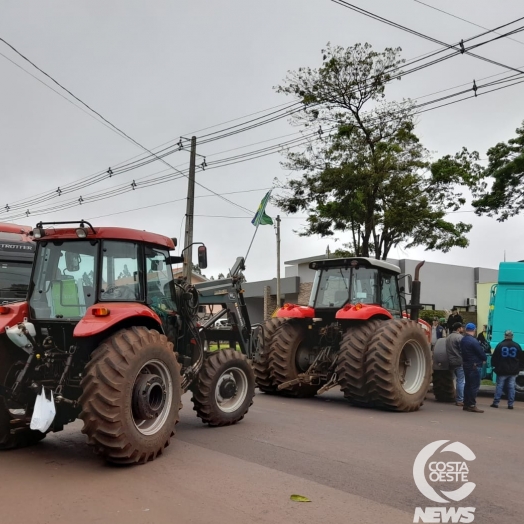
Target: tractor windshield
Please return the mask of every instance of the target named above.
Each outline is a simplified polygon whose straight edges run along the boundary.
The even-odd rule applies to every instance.
[[[37,254],[31,292],[29,302],[32,318],[39,319],[79,319],[83,317],[87,308],[95,302],[94,281],[96,268],[98,241],[76,240],[74,241],[57,241],[41,242]]]
[[[355,268],[326,268],[317,273],[312,292],[310,306],[317,308],[340,308],[347,303],[375,304],[384,307],[396,315],[400,314],[399,294],[397,288],[397,280],[393,274],[374,268],[357,267]]]

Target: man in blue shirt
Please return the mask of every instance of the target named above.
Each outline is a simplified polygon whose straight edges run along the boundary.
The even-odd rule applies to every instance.
[[[464,397],[464,405],[463,410],[476,413],[483,413],[484,411],[477,408],[476,403],[476,399],[480,385],[480,374],[483,364],[486,360],[486,355],[477,339],[475,337],[476,326],[472,323],[468,323],[465,328],[465,334],[460,343],[461,353],[465,378]]]

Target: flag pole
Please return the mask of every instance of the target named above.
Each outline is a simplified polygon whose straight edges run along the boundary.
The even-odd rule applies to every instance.
[[[257,222],[256,228],[253,236],[250,243],[246,254],[244,258],[244,261],[246,261],[248,256],[254,240],[258,230],[260,224]]]

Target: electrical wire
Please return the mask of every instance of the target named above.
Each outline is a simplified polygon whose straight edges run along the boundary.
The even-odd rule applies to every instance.
[[[55,190],[43,194],[31,199],[27,199],[13,202],[11,205],[7,204],[4,209],[7,212],[25,207],[33,206],[54,198],[70,193],[74,192],[117,175],[142,167],[177,151],[184,149],[181,138],[177,144],[172,144],[155,152],[128,163],[122,163],[105,171],[99,172],[91,176],[64,186],[60,186]],[[297,112],[302,111],[302,107],[298,107],[302,102],[285,103],[282,108],[257,118],[204,136],[204,137],[218,133],[223,133],[222,135],[213,137],[203,141],[205,143],[224,138],[240,133],[293,114]],[[433,65],[453,56],[455,56],[460,53],[457,51],[426,64],[423,64],[392,77],[391,80],[401,77],[429,66]],[[402,67],[408,66],[420,61],[420,58],[417,57],[408,63],[388,71],[389,73]],[[429,54],[421,55],[426,59],[442,52],[442,49]],[[465,40],[467,42],[482,36],[487,33],[482,33]],[[142,148],[149,152],[150,150],[136,143]],[[476,45],[483,45],[491,41],[487,41]],[[165,162],[170,168],[177,169],[166,162]],[[504,27],[511,24],[509,23],[499,27]],[[227,134],[222,132],[230,130]],[[236,203],[230,202],[234,205],[238,206]],[[251,123],[256,121],[256,125]],[[7,43],[13,49],[15,48]],[[373,82],[372,78],[369,82]],[[166,144],[162,144],[159,148]],[[34,77],[30,72],[29,74]]]
[[[126,139],[155,157],[170,168],[178,171],[175,167],[170,164],[163,158],[157,155],[127,134],[121,129],[91,107],[43,70],[4,39],[0,37],[0,41],[4,43],[22,58],[43,74],[62,89],[92,112],[98,116],[109,125],[121,134]],[[225,201],[243,210],[248,211],[246,208],[224,197],[220,197]],[[195,180],[195,184],[218,196],[220,195]],[[187,179],[190,176],[183,174]]]
[[[354,5],[344,0],[330,0],[333,2],[341,6],[363,15],[401,30],[424,39],[438,44],[450,49],[458,50],[462,54],[467,54],[476,58],[501,67],[515,71],[520,73],[524,73],[524,71],[522,71],[507,65],[470,52],[470,51],[460,49],[460,43],[452,45],[425,34],[402,25],[370,12],[364,9]],[[510,25],[524,19],[524,16],[511,22],[488,31],[489,32],[494,32],[499,29],[508,25]],[[515,33],[511,32],[496,38],[497,39],[505,37]]]
[[[417,3],[447,15],[454,18],[465,22],[471,25],[499,34],[497,31],[491,30],[488,28],[456,15],[434,6],[426,3],[419,0],[413,0]],[[510,37],[506,37],[506,38],[522,45],[524,45],[524,42]]]

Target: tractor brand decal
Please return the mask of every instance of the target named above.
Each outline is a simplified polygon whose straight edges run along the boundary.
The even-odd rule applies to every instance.
[[[35,247],[34,244],[30,243],[25,243],[21,244],[17,243],[8,243],[2,242],[4,243],[0,243],[0,248],[1,250],[10,251],[20,251],[31,252],[35,251]]]
[[[428,499],[435,503],[448,504],[461,501],[469,496],[477,485],[469,480],[469,468],[467,462],[475,460],[476,456],[470,448],[459,442],[455,442],[448,444],[449,440],[438,440],[427,445],[418,453],[413,466],[413,477],[418,490]],[[438,507],[415,508],[413,523],[469,523],[473,522],[476,508],[472,507],[451,507],[444,506]],[[445,457],[433,457],[440,448],[440,453],[449,452],[460,457],[445,461]],[[446,483],[453,483],[453,487],[460,486],[453,490],[444,490],[439,487]]]
[[[226,290],[221,290],[214,292],[214,294],[215,296],[220,295],[227,295],[228,293],[228,291]]]
[[[237,300],[236,299],[236,293],[232,292],[229,292],[229,299],[233,301]]]

